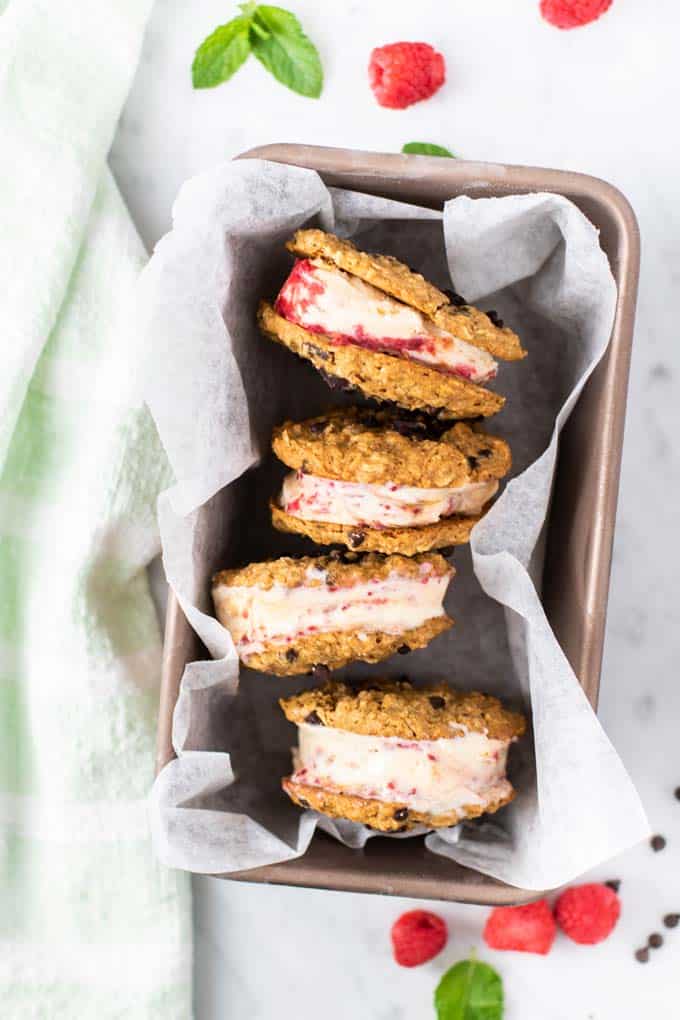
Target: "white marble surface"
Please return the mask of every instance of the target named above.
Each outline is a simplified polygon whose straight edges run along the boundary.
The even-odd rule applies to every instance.
[[[214,0],[158,0],[149,28],[141,65],[113,147],[112,166],[143,237],[150,247],[168,227],[173,197],[185,177],[256,144],[283,140],[398,151],[406,140],[428,140],[447,145],[462,157],[570,168],[605,177],[626,192],[639,217],[643,241],[643,268],[632,374],[600,712],[604,724],[636,781],[654,826],[668,837],[668,849],[657,855],[643,845],[598,870],[598,877],[622,878],[623,920],[609,941],[591,950],[560,941],[548,958],[486,952],[480,940],[484,909],[441,904],[453,936],[441,958],[415,971],[399,970],[388,957],[388,925],[409,904],[399,900],[196,880],[196,1015],[199,1020],[264,1020],[295,1015],[299,1019],[432,1017],[431,995],[439,973],[474,945],[503,972],[509,1020],[625,1020],[642,1015],[675,1017],[680,928],[644,968],[633,961],[632,952],[670,909],[680,910],[680,806],[671,793],[680,780],[678,742],[680,637],[677,530],[680,481],[674,437],[680,425],[680,362],[674,301],[679,281],[680,153],[674,124],[680,104],[680,79],[677,72],[680,12],[673,0],[615,0],[609,15],[587,29],[561,34],[539,21],[536,0],[487,0],[483,3],[441,4],[438,0],[319,3],[312,0],[290,0],[321,52],[327,77],[321,101],[300,99],[274,83],[253,60],[226,86],[202,94],[191,90],[189,70],[195,45],[231,12],[228,4]],[[429,40],[447,54],[449,82],[434,99],[402,113],[379,109],[366,88],[365,66],[371,46],[402,38]]]

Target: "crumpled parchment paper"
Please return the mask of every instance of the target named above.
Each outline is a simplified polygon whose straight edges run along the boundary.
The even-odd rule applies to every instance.
[[[608,343],[616,302],[615,284],[594,228],[569,200],[549,194],[449,201],[443,214],[352,192],[329,191],[313,171],[255,160],[224,164],[184,184],[175,206],[173,230],[160,242],[142,278],[140,307],[144,343],[151,345],[153,370],[147,398],[177,480],[158,503],[165,571],[185,613],[213,658],[186,666],[174,717],[173,740],[178,757],[156,778],[151,797],[155,849],[167,865],[197,872],[225,873],[289,859],[305,852],[317,824],[354,848],[373,835],[362,826],[299,812],[279,790],[280,777],[290,771],[289,747],[295,735],[276,704],[279,697],[312,684],[310,678],[275,679],[239,667],[229,634],[213,617],[208,584],[214,570],[274,555],[314,551],[308,541],[272,531],[266,506],[284,472],[268,449],[271,427],[285,418],[311,415],[349,398],[332,394],[310,366],[258,335],[254,314],[259,297],[275,294],[291,262],[282,242],[298,227],[311,222],[354,238],[360,245],[400,256],[440,286],[451,286],[482,307],[494,307],[520,334],[531,355],[523,363],[502,363],[496,386],[509,398],[505,409],[487,425],[511,442],[514,460],[512,478],[489,514],[474,530],[470,547],[455,552],[456,575],[446,602],[458,624],[426,649],[373,667],[354,664],[345,674],[403,675],[489,691],[531,712],[534,731],[515,750],[512,776],[520,796],[493,819],[426,835],[428,849],[518,886],[537,890],[562,884],[645,837],[649,829],[638,796],[549,627],[534,582],[540,583],[541,533],[549,503],[559,430]]]

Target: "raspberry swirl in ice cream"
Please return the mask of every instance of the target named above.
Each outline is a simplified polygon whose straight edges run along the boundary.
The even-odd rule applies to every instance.
[[[297,262],[284,284],[275,303],[275,309],[279,315],[311,332],[322,334],[336,344],[351,344],[420,362],[437,370],[459,376],[475,383],[484,383],[494,378],[497,372],[497,363],[488,352],[457,338],[430,322],[418,310],[387,295],[372,285],[337,268],[329,268],[320,260],[303,259]]]
[[[364,798],[404,804],[414,811],[437,815],[474,807],[485,808],[511,796],[513,787],[505,777],[507,755],[511,740],[492,739],[483,733],[468,731],[465,727],[452,725],[452,737],[433,740],[410,740],[397,737],[368,736],[324,726],[303,723],[298,726],[299,747],[294,753],[294,771],[291,782],[322,788],[326,791],[353,795]]]
[[[240,656],[245,657],[260,652],[268,645],[292,644],[301,637],[316,633],[349,632],[378,632],[399,634],[444,614],[443,601],[453,568],[439,574],[427,562],[421,563],[417,574],[403,574],[393,569],[386,577],[367,578],[364,582],[344,586],[326,584],[324,572],[310,568],[307,576],[312,585],[301,584],[291,587],[276,582],[267,588],[256,586],[218,585],[213,592],[219,617],[228,628]]]
[[[325,478],[297,471],[286,475],[280,497],[280,506],[287,514],[308,520],[345,525],[362,525],[377,529],[392,527],[416,527],[431,524],[454,514],[478,514],[498,490],[499,484],[496,479],[479,482],[472,482],[453,488],[422,488],[391,483],[384,485],[352,482]]]

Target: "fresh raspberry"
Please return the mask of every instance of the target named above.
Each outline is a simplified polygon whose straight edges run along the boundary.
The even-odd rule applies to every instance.
[[[437,955],[445,946],[448,936],[447,926],[442,918],[430,912],[422,910],[415,910],[402,914],[393,925],[391,931],[394,959],[400,966],[413,967],[425,963]]]
[[[551,24],[561,29],[569,29],[585,25],[596,20],[610,8],[613,0],[541,0],[540,9],[542,16]]]
[[[432,96],[445,81],[445,64],[443,56],[428,44],[420,42],[399,42],[376,48],[371,53],[368,70],[370,86],[379,104],[384,107],[402,109]]]
[[[483,936],[488,946],[494,949],[527,952],[545,955],[550,951],[556,934],[556,924],[549,906],[545,899],[524,906],[495,908],[488,918],[484,929]]]
[[[558,924],[565,934],[579,944],[596,944],[606,939],[615,926],[620,916],[621,906],[619,898],[613,890],[604,884],[591,883],[569,888],[558,897],[555,906],[555,917]]]

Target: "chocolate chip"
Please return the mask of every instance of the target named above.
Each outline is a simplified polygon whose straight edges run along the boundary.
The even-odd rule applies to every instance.
[[[299,806],[306,808],[309,808],[310,806],[309,802],[305,799],[300,797],[298,797],[298,802]]]
[[[430,696],[428,700],[432,708],[438,710],[445,708],[446,702],[444,698],[440,696]]]
[[[674,791],[674,795],[677,800],[680,800],[680,786],[676,787]]]
[[[318,664],[313,667],[312,673],[315,679],[320,682],[325,682],[330,680],[331,676],[331,672],[327,665],[322,664]]]
[[[651,933],[648,939],[648,945],[652,948],[656,949],[660,948],[663,944],[663,938],[661,934],[657,933]]]
[[[424,422],[416,420],[410,420],[396,419],[391,424],[392,430],[405,437],[416,437],[421,438],[425,436],[427,432],[427,427]]]
[[[468,455],[467,458],[468,464],[471,471],[475,471],[479,467],[479,463],[477,457]]]
[[[386,416],[383,423],[385,427],[390,429],[405,437],[418,440],[427,439],[437,440],[441,438],[442,434],[451,427],[451,423],[436,421],[419,412],[410,413],[401,408],[395,408],[394,415]],[[436,409],[432,408],[425,409],[431,414],[436,413]]]
[[[659,835],[654,835],[650,841],[650,845],[654,852],[658,852],[664,849],[666,845],[666,840],[663,836]]]
[[[494,325],[498,328],[503,328],[504,322],[498,315],[496,310],[493,309],[486,312],[488,317]]]
[[[392,830],[399,833],[404,832],[408,830],[408,825],[400,825],[396,830]]]
[[[298,657],[298,652],[294,648],[290,648],[286,650],[285,656],[287,661],[291,662],[295,661]]]
[[[324,725],[323,721],[315,710],[308,713],[304,720],[306,724],[315,725]]]
[[[318,420],[310,423],[309,429],[312,434],[319,434],[325,431],[328,425],[329,424],[327,420]]]
[[[321,360],[326,361],[332,360],[332,356],[330,353],[319,347],[311,344],[306,344],[305,348],[308,353],[317,357]]]
[[[611,889],[617,894],[619,890],[621,885],[621,880],[615,879],[617,880],[607,880],[604,884]]]
[[[491,448],[483,448],[478,450],[476,456],[478,458],[487,458],[491,456],[493,452]]]
[[[398,809],[394,812],[393,818],[397,821],[404,821],[408,818],[409,812],[407,808],[403,807]]]
[[[663,922],[666,927],[670,929],[677,927],[680,922],[680,913],[669,913],[663,917]]]
[[[346,392],[352,391],[353,387],[346,380],[331,374],[322,369],[319,369],[319,373],[331,390]]]
[[[348,540],[352,548],[358,548],[365,540],[366,536],[365,532],[357,529],[354,529],[348,532]]]
[[[649,951],[647,947],[639,949],[635,952],[635,958],[639,963],[644,963],[648,962],[649,958]]]
[[[409,645],[403,644],[397,648],[397,654],[404,655],[410,653],[411,649]]]
[[[449,303],[457,307],[461,307],[468,304],[464,298],[453,289],[444,289],[444,292],[449,299]]]

